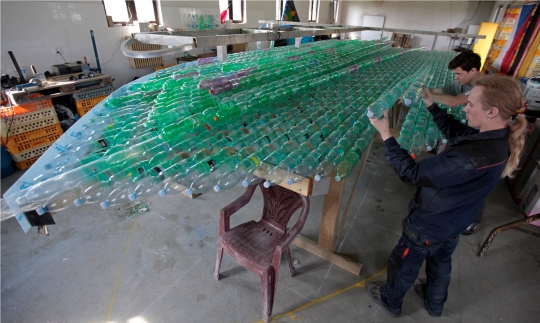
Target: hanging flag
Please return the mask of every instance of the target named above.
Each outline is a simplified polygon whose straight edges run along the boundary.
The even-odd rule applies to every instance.
[[[508,50],[503,58],[499,72],[503,74],[509,74],[511,66],[515,59],[518,50],[531,20],[533,10],[536,5],[524,5],[520,14],[518,21],[518,26]]]
[[[517,22],[512,26],[512,31],[511,31],[506,43],[498,56],[492,64],[493,67],[500,71],[502,69],[503,62],[509,51],[513,56],[513,52],[508,50],[513,46],[515,51],[516,44],[514,42],[516,36],[519,32],[522,26],[528,17],[535,5],[534,3],[530,5],[522,5],[521,9],[517,18]]]
[[[282,21],[289,21],[300,22],[293,0],[286,0],[282,15]]]
[[[225,24],[226,22],[227,14],[229,7],[228,7],[220,13],[221,24]]]

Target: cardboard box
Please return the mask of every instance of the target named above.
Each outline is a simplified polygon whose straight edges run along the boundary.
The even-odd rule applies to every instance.
[[[531,216],[540,213],[540,162],[537,161],[537,165],[526,185],[524,190],[526,192],[523,199],[521,200],[520,207],[526,216]],[[530,223],[534,225],[540,226],[540,220]]]

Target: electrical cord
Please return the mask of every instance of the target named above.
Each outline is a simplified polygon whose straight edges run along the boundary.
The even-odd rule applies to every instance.
[[[67,61],[66,60],[60,51],[57,51],[58,54],[62,57],[66,64],[67,64]]]
[[[482,2],[483,1],[479,1],[477,6],[476,11],[472,18],[461,22],[461,23],[457,25],[460,26],[464,23],[467,22],[468,22],[474,19],[476,16],[478,12],[480,5]]]
[[[120,45],[117,50],[112,54],[111,59],[104,63],[99,64],[102,66],[103,66],[108,63],[112,61],[114,57],[114,56],[118,51],[121,47]]]

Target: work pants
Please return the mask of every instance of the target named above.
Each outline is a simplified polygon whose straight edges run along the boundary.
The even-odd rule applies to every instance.
[[[385,285],[381,292],[382,302],[385,307],[395,314],[400,314],[403,300],[405,294],[411,288],[418,277],[419,271],[422,266],[424,261],[426,261],[426,274],[427,278],[425,296],[425,305],[435,314],[441,314],[447,297],[448,287],[450,282],[452,266],[451,263],[451,257],[457,246],[459,240],[459,236],[441,243],[431,244],[426,244],[420,241],[418,238],[412,237],[404,231],[388,260],[387,280]]]

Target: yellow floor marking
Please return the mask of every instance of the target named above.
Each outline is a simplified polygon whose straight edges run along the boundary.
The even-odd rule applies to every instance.
[[[357,287],[361,287],[365,286],[365,283],[379,276],[385,272],[387,268],[384,269],[372,276],[355,284],[345,288],[337,291],[331,294],[318,298],[314,300],[310,301],[304,305],[297,308],[286,313],[271,317],[271,321],[276,320],[285,316],[289,316],[295,320],[295,316],[293,313],[300,311],[309,307],[313,305],[327,300],[347,291]],[[253,323],[265,323],[262,321],[257,321]]]
[[[117,276],[114,288],[112,297],[110,303],[109,314],[108,312],[107,322],[110,322],[110,319],[112,314],[115,298],[116,296],[122,269],[125,258],[130,246],[136,225],[138,218],[136,218],[133,222],[128,239],[127,244],[124,251],[120,265],[118,269]]]

